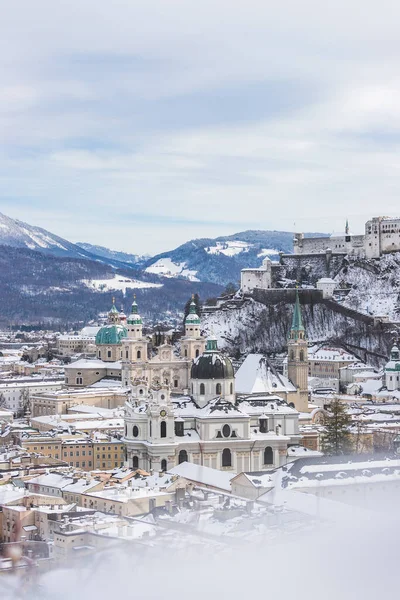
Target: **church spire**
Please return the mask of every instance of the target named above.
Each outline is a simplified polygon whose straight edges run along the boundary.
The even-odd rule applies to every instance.
[[[346,235],[350,234],[349,233],[349,226],[348,219],[346,219],[345,232]]]
[[[290,337],[292,339],[304,338],[305,330],[303,323],[298,291],[296,287],[296,297],[293,315],[292,320],[292,324],[291,328]]]
[[[136,295],[134,295],[134,299],[132,305],[131,312],[128,318],[128,324],[135,325],[142,325],[142,320],[139,314],[138,313],[138,306],[136,300]]]
[[[195,296],[193,293],[192,296],[189,308],[189,313],[186,318],[185,320],[185,324],[186,326],[191,325],[200,325],[201,323],[199,315],[197,313],[197,309],[195,300]]]

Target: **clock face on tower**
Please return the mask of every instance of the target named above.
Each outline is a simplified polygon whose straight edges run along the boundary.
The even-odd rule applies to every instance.
[[[167,414],[166,410],[164,409],[163,408],[160,412],[160,416],[163,417],[165,417]]]

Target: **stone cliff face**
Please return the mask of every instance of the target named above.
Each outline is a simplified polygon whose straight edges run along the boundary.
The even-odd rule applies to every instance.
[[[291,290],[257,292],[256,298],[247,297],[228,302],[212,313],[206,314],[203,318],[204,327],[208,334],[212,332],[219,338],[221,347],[226,348],[231,354],[253,352],[275,353],[285,351],[292,315],[295,291]],[[322,299],[322,294],[315,290],[299,290],[303,317],[309,342],[319,342],[328,340],[332,343],[341,345],[353,352],[363,360],[377,366],[383,364],[389,354],[393,339],[399,333],[396,325],[377,322],[373,318],[331,301]]]

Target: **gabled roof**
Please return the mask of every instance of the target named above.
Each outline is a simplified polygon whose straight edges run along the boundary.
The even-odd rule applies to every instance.
[[[265,393],[274,395],[280,392],[290,392],[297,390],[288,379],[275,371],[269,362],[267,357],[261,354],[249,354],[236,373],[235,382],[236,392],[241,394]]]

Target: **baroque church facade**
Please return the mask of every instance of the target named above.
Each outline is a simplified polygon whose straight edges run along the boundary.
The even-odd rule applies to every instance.
[[[180,357],[176,354],[172,345],[165,343],[158,347],[155,355],[150,349],[149,339],[143,333],[143,322],[138,310],[136,299],[132,303],[131,312],[128,317],[118,311],[114,303],[108,315],[108,323],[98,331],[96,338],[96,359],[82,359],[65,366],[66,385],[73,387],[86,387],[92,385],[105,378],[112,379],[121,379],[123,387],[129,390],[138,378],[146,380],[148,384],[157,386],[163,384],[170,386],[173,391],[181,393],[188,392],[190,383],[190,370],[192,361],[204,351],[206,342],[200,332],[200,320],[196,312],[195,302],[192,297],[189,313],[185,320],[185,334],[181,339],[181,348]]]
[[[233,366],[229,358],[220,353],[215,339],[209,338],[204,353],[199,353],[194,341],[186,351],[192,358],[188,380],[188,391],[184,394],[171,393],[174,388],[170,381],[155,380],[150,386],[144,371],[138,372],[135,360],[131,362],[132,353],[128,353],[126,377],[124,381],[130,386],[131,394],[125,405],[125,426],[124,437],[127,464],[131,468],[151,469],[165,471],[183,462],[189,462],[218,469],[236,471],[260,471],[278,467],[287,462],[288,448],[300,442],[298,411],[279,396],[268,393],[257,393],[246,395],[237,395],[235,389],[235,376]],[[289,339],[289,370],[306,408],[307,404],[307,345],[299,301],[297,296]],[[196,333],[192,340],[199,340],[200,319],[193,309],[186,322],[186,335],[183,341],[183,348],[191,333]],[[193,322],[196,332],[189,330]]]

